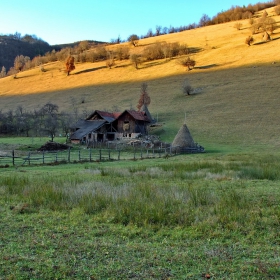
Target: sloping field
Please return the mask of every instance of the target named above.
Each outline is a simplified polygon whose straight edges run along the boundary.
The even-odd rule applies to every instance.
[[[60,110],[73,110],[73,106],[85,115],[96,109],[104,110],[135,108],[139,97],[141,83],[146,81],[151,99],[150,112],[164,125],[154,132],[159,133],[164,140],[171,141],[180,127],[184,123],[186,114],[187,124],[195,140],[205,146],[225,145],[236,146],[246,149],[250,147],[274,149],[280,147],[279,136],[279,113],[280,41],[280,28],[275,30],[271,42],[263,42],[260,34],[254,35],[255,43],[249,48],[245,43],[245,39],[250,33],[248,20],[241,21],[242,25],[241,31],[234,28],[234,22],[201,28],[188,31],[140,40],[139,46],[135,48],[131,47],[131,52],[140,52],[147,46],[156,42],[177,42],[188,45],[195,52],[191,55],[196,61],[196,67],[191,71],[186,71],[178,62],[178,58],[143,63],[138,70],[132,67],[128,61],[117,61],[113,69],[105,68],[105,62],[76,64],[76,69],[67,77],[63,71],[64,64],[57,62],[44,65],[46,72],[40,72],[38,68],[17,74],[17,79],[9,77],[0,80],[0,110],[5,111],[21,105],[27,110],[34,110],[49,102],[59,105]],[[196,94],[188,97],[184,96],[182,90],[182,84],[186,78],[195,89]],[[273,16],[279,26],[280,17],[274,16],[273,9],[269,9],[269,16]]]

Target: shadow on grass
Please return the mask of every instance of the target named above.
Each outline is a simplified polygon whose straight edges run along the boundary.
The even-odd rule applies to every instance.
[[[188,48],[189,52],[189,54],[193,54],[201,52],[203,49],[198,47],[191,47],[193,48]]]
[[[131,64],[127,64],[123,65],[119,65],[118,67],[118,65],[113,68],[125,68],[129,66],[131,66]]]
[[[263,42],[254,43],[253,46],[258,45],[260,45],[265,44],[271,42],[269,41],[261,41]]]
[[[22,79],[31,77],[35,76],[35,74],[33,75],[26,75],[21,77],[15,76],[17,77],[11,77],[15,80]]]
[[[157,62],[159,61],[155,62],[149,62],[144,65],[140,68],[138,69],[143,69],[152,67],[164,64],[168,62],[168,60],[164,60],[164,61]]]
[[[72,75],[84,74],[83,73],[93,72],[101,69],[108,68],[106,66],[102,66],[100,67],[87,69],[80,71],[77,72]]]
[[[219,66],[218,64],[209,64],[211,65],[206,65],[202,66],[194,67],[194,69],[208,69],[213,68]]]

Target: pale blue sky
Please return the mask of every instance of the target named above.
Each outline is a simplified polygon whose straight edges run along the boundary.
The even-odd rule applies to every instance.
[[[216,1],[202,0],[198,1],[178,0],[83,0],[0,0],[0,7],[1,21],[0,34],[13,34],[18,31],[22,35],[28,34],[35,35],[52,45],[55,44],[70,43],[83,40],[89,40],[108,41],[115,39],[119,36],[123,40],[132,34],[145,35],[150,28],[155,31],[156,24],[163,27],[187,25],[194,22],[198,23],[202,15],[206,14],[211,18],[219,12],[226,10],[236,5],[241,6],[251,4],[255,4],[260,1],[253,2],[246,0],[220,0]]]

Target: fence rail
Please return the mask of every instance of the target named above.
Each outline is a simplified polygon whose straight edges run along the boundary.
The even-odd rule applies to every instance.
[[[92,162],[128,160],[132,160],[148,158],[153,158],[168,157],[174,155],[170,148],[139,149],[133,148],[124,150],[107,148],[105,149],[96,149],[91,148],[85,149],[73,150],[69,149],[65,151],[57,151],[53,152],[47,151],[37,152],[39,151],[26,152],[17,150],[7,151],[4,153],[0,154],[0,167],[17,166],[28,165],[49,164],[64,163],[87,162]]]

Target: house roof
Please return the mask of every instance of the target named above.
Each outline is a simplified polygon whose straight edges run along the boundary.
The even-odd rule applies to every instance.
[[[128,113],[136,120],[146,121],[147,122],[151,122],[149,118],[144,111],[125,110],[124,112],[107,112],[103,111],[95,110],[92,114],[88,116],[86,120],[90,120],[97,114],[101,119],[105,120],[110,123],[111,123],[119,118],[119,117],[127,112]]]
[[[135,120],[139,120],[147,122],[150,122],[149,118],[146,116],[145,112],[141,111],[127,110],[125,110],[121,115],[125,114],[126,112],[132,116]]]
[[[72,134],[71,133],[70,139],[80,139],[87,134],[93,131],[95,131],[106,123],[106,121],[104,120],[96,120],[92,121],[86,120],[81,120],[77,123],[77,128],[79,129]]]
[[[110,113],[112,112],[107,112],[103,111],[95,110],[92,114],[88,116],[86,120],[88,120],[92,119],[92,118],[95,114],[99,115],[100,118],[105,120],[110,123],[117,119],[117,118],[121,113],[116,112]]]

